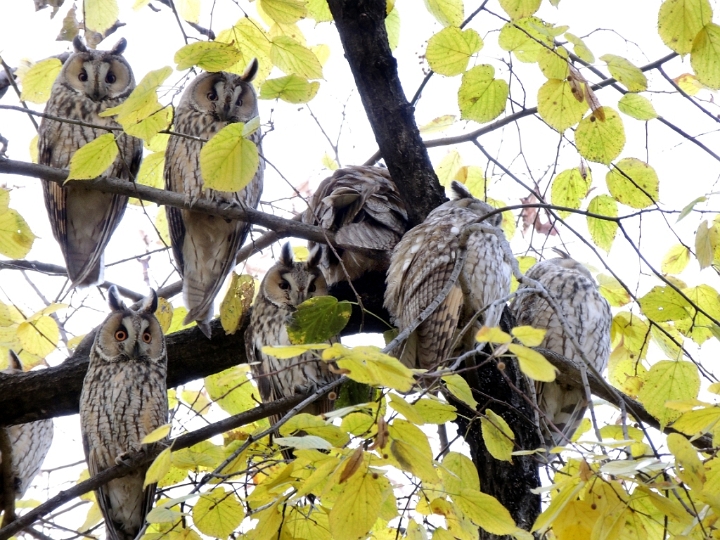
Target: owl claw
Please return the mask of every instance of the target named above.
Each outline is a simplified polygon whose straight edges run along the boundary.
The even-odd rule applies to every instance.
[[[122,454],[118,455],[115,459],[115,463],[118,465],[129,465],[130,459],[130,453],[128,452],[123,452]]]

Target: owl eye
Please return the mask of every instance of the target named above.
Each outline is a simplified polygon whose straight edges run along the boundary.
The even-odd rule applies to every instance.
[[[290,284],[285,280],[281,280],[278,286],[283,290],[286,290],[290,288]]]
[[[152,340],[152,336],[151,333],[146,331],[146,332],[143,333],[142,338],[144,342],[149,344]]]
[[[126,340],[128,336],[126,330],[122,328],[116,331],[114,336],[117,341],[122,341]]]
[[[113,72],[108,72],[105,79],[108,84],[111,84],[115,82],[116,81],[116,77]]]
[[[217,101],[218,97],[216,92],[213,90],[209,92],[208,92],[206,96],[209,101]]]
[[[242,106],[243,103],[242,96],[241,96],[237,98],[236,105],[238,106]]]
[[[82,69],[78,75],[78,79],[83,82],[86,82],[88,79],[87,73],[85,69]]]

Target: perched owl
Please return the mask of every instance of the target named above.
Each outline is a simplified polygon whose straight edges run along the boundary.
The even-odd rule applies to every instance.
[[[178,269],[183,278],[183,291],[185,303],[189,311],[185,319],[186,324],[194,320],[207,337],[211,337],[209,322],[213,314],[213,302],[227,276],[235,266],[236,256],[249,230],[250,224],[166,206],[173,251]],[[242,76],[224,72],[201,74],[187,87],[176,110],[174,128],[176,132],[208,139],[230,123],[246,122],[258,116],[257,98],[251,82],[257,72],[258,66],[257,60],[253,60]],[[166,152],[165,177],[166,189],[184,194],[190,204],[202,198],[215,202],[257,208],[262,190],[264,162],[261,157],[257,172],[248,185],[238,192],[222,192],[210,189],[204,189],[200,166],[200,152],[204,142],[171,135]],[[259,129],[250,136],[261,154]]]
[[[434,209],[423,223],[408,231],[394,249],[387,275],[384,303],[400,332],[412,324],[426,307],[431,304],[446,284],[453,270],[463,229],[468,225],[479,223],[498,227],[502,217],[499,213],[486,220],[481,219],[494,208],[473,197],[464,185],[453,181],[451,187],[453,199]],[[452,345],[458,328],[464,326],[475,313],[508,295],[510,286],[511,270],[500,243],[506,240],[489,232],[475,232],[469,238],[467,245],[467,257],[460,277],[440,306],[417,328],[401,348],[393,351],[407,367],[429,369],[438,367],[453,354]],[[496,306],[483,313],[473,327],[476,331],[481,325],[497,326],[502,312],[502,306]],[[464,278],[469,292],[466,298],[461,285]],[[468,346],[474,338],[474,331],[467,332]]]
[[[290,244],[286,243],[282,249],[279,261],[269,269],[263,280],[251,314],[250,323],[245,334],[246,354],[249,363],[257,362],[251,366],[263,402],[267,403],[297,394],[303,394],[339,378],[328,369],[328,364],[317,359],[311,352],[286,360],[262,354],[262,346],[291,345],[286,328],[291,315],[299,304],[312,297],[327,295],[327,285],[319,267],[320,251],[313,251],[308,262],[294,262]],[[308,406],[302,413],[319,414],[331,411],[334,403],[326,395]],[[279,418],[271,418],[272,424]]]
[[[607,367],[610,349],[610,326],[612,317],[608,303],[599,293],[590,272],[582,265],[570,258],[557,258],[540,262],[528,270],[526,276],[540,282],[559,305],[571,331],[574,335],[587,358],[600,373]],[[567,443],[579,425],[588,404],[584,387],[549,383],[535,383],[538,405],[544,413],[549,431],[545,431],[545,445],[549,448]],[[518,325],[527,325],[548,330],[540,347],[546,348],[566,357],[578,366],[583,364],[582,358],[568,338],[554,310],[538,293],[521,294],[526,285],[520,285],[518,295],[511,306]]]
[[[308,208],[303,215],[303,222],[319,226],[336,233],[337,242],[346,245],[358,246],[367,250],[374,250],[369,254],[336,248],[337,255],[327,245],[308,242],[308,249],[312,251],[317,245],[321,252],[320,264],[329,286],[344,280],[354,280],[370,271],[386,272],[389,262],[389,253],[407,230],[408,218],[404,204],[387,169],[379,167],[353,166],[337,170],[332,176],[323,180],[310,200]],[[345,267],[345,272],[338,261],[338,254]]]
[[[47,419],[28,423],[15,425],[0,429],[6,429],[9,437],[12,449],[12,468],[14,479],[15,498],[21,499],[34,478],[38,473],[53,440],[53,419]],[[9,352],[9,368],[4,370],[3,373],[17,373],[23,371],[22,363],[14,351]],[[4,508],[3,490],[0,488],[0,508]],[[0,465],[0,487],[3,480],[2,468]],[[0,453],[0,464],[3,458]]]
[[[80,415],[83,444],[90,474],[94,475],[121,462],[125,456],[142,448],[142,439],[154,430],[168,422],[168,408],[166,384],[167,359],[164,335],[154,313],[157,307],[157,297],[154,291],[142,301],[141,307],[136,311],[126,308],[113,285],[109,290],[109,303],[112,311],[98,329],[89,357],[89,363],[80,398]],[[124,477],[112,480],[96,490],[96,497],[105,520],[108,540],[133,540],[143,527],[146,514],[152,507],[155,485],[142,489],[147,466],[136,470]]]
[[[103,252],[125,211],[128,197],[86,189],[76,183],[63,187],[53,182],[43,181],[45,201],[54,236],[60,245],[66,264],[68,276],[74,286],[89,286],[103,281]],[[109,51],[89,50],[78,36],[73,40],[75,51],[66,61],[53,85],[45,112],[58,117],[116,128],[121,126],[111,118],[98,116],[107,109],[119,105],[127,98],[135,87],[133,72],[122,54],[126,47],[127,41],[123,38]],[[74,152],[108,131],[44,118],[40,124],[38,137],[39,163],[57,168],[67,168]],[[106,173],[108,177],[115,177],[134,182],[142,157],[142,141],[115,130],[119,155]]]

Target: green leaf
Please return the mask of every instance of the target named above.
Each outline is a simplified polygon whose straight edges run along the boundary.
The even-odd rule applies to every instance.
[[[490,409],[486,409],[484,417],[481,417],[481,426],[482,436],[486,446],[491,455],[497,460],[512,462],[512,452],[514,448],[514,434],[512,430],[505,420]]]
[[[614,221],[610,221],[588,216],[587,219],[588,229],[595,244],[602,249],[609,252],[618,229],[618,223]],[[618,216],[617,202],[611,197],[607,195],[599,195],[592,199],[588,207],[588,212],[593,214],[614,217]]]
[[[309,82],[305,79],[294,74],[274,79],[266,80],[262,85],[260,91],[260,99],[274,99],[278,98],[290,103],[296,104],[310,102],[315,96],[320,86],[319,82]]]
[[[607,173],[606,180],[609,191],[617,201],[633,208],[640,209],[653,205],[659,200],[659,180],[653,168],[639,159],[633,158],[625,158],[620,161]]]
[[[542,0],[500,0],[500,4],[503,10],[509,15],[511,19],[519,19],[531,16],[539,9]]]
[[[285,24],[293,24],[306,17],[307,13],[306,2],[303,0],[259,0],[260,7],[270,18],[278,23]]]
[[[490,65],[483,64],[474,67],[463,74],[462,81],[458,94],[458,101],[462,119],[473,120],[480,123],[489,122],[498,116],[505,110],[509,89],[508,85],[503,79],[494,79],[495,69]]]
[[[690,258],[690,253],[688,248],[681,244],[677,244],[672,246],[663,258],[661,265],[661,269],[664,274],[679,274],[686,268]]]
[[[119,9],[116,0],[84,0],[83,4],[84,20],[84,25],[87,30],[91,30],[101,34],[111,27],[117,21],[119,14]]]
[[[244,508],[233,492],[226,492],[224,488],[218,487],[211,492],[201,495],[199,499],[193,508],[192,513],[193,523],[202,534],[218,538],[227,538],[240,524],[245,516]]]
[[[713,23],[709,23],[699,31],[693,42],[691,56],[691,65],[699,81],[708,87],[715,90],[720,89],[720,26]]]
[[[204,70],[214,72],[223,70],[235,64],[243,58],[242,53],[233,45],[216,41],[200,42],[192,43],[183,47],[177,51],[174,57],[174,61],[177,65],[176,70],[181,71],[187,69],[193,66],[197,66]]]
[[[579,101],[572,92],[572,87],[567,80],[551,79],[542,85],[538,92],[538,111],[541,117],[553,128],[561,132],[581,121],[583,115],[588,108],[587,100]]]
[[[204,380],[205,387],[211,399],[230,415],[235,415],[255,407],[259,401],[256,390],[247,377],[246,371],[237,366],[215,374],[206,377]]]
[[[588,174],[584,177],[579,168],[574,168],[563,171],[555,177],[552,183],[551,194],[551,201],[553,205],[562,206],[579,209],[581,201],[586,197],[590,186],[592,182],[592,177]],[[558,210],[558,214],[565,219],[571,212]]]
[[[545,49],[539,52],[537,60],[538,66],[547,79],[556,79],[563,80],[567,78],[569,72],[568,63],[568,51],[563,47],[558,47],[555,49]]]
[[[691,52],[694,39],[705,25],[712,21],[712,9],[708,0],[666,0],[660,7],[658,18],[658,33],[665,44],[679,54],[683,55]]]
[[[518,358],[520,370],[530,378],[536,381],[551,382],[555,380],[556,374],[556,368],[543,356],[539,353],[527,347],[515,344],[509,344],[508,349]]]
[[[666,407],[666,402],[696,398],[700,387],[700,380],[697,367],[692,362],[663,360],[654,364],[646,375],[644,383],[638,397],[649,413],[658,419],[663,428],[670,422],[680,417],[682,413]]]
[[[346,326],[352,313],[352,305],[346,301],[339,301],[331,296],[317,296],[309,299],[300,304],[292,315],[291,321],[287,329],[291,343],[296,344],[324,342],[338,335],[341,330]]]
[[[222,326],[227,335],[234,334],[238,329],[244,313],[249,310],[254,296],[255,286],[254,277],[247,275],[239,275],[233,272],[232,274],[230,286],[220,306],[220,317]]]
[[[401,22],[399,13],[397,9],[392,9],[385,19],[385,26],[388,37],[388,41],[391,51],[394,51],[397,47],[399,43]]]
[[[455,374],[451,375],[443,376],[442,379],[445,383],[448,390],[453,396],[467,405],[473,410],[477,409],[478,404],[472,395],[472,391],[466,381],[460,375]]]
[[[432,70],[441,75],[452,76],[462,73],[466,70],[470,57],[481,49],[483,45],[482,39],[475,30],[469,29],[464,31],[454,26],[449,26],[431,37],[428,41],[426,53],[426,58]]]
[[[623,96],[618,103],[618,108],[621,112],[633,117],[637,120],[647,121],[658,117],[658,115],[649,99],[638,94],[632,94],[628,93]]]
[[[548,49],[554,49],[554,40],[546,31],[550,26],[540,19],[536,17],[529,17],[507,23],[502,28],[498,39],[500,47],[507,51],[513,52],[520,62],[531,63],[537,62],[542,52]]]
[[[598,290],[602,296],[606,299],[611,306],[616,307],[620,307],[629,303],[632,299],[629,293],[617,279],[611,276],[603,274],[599,274],[597,277],[598,285]]]
[[[319,79],[323,78],[322,67],[318,59],[312,51],[292,38],[287,36],[277,36],[272,41],[272,46],[270,50],[270,58],[272,63],[287,74],[295,74],[306,79]]]
[[[112,133],[108,133],[86,144],[76,151],[70,160],[68,180],[78,179],[82,180],[89,179],[94,179],[102,175],[114,162],[119,152],[119,150],[115,141],[115,137]]]
[[[24,218],[16,211],[6,207],[0,211],[0,254],[13,259],[22,259],[29,253],[33,245],[35,237]]]
[[[324,350],[322,356],[324,361],[334,360],[341,369],[348,371],[347,376],[358,382],[375,386],[386,386],[402,392],[408,392],[414,384],[413,372],[394,358],[381,352],[379,348],[372,346],[357,346],[350,349],[336,342],[331,347]]]
[[[590,64],[595,63],[595,58],[593,54],[588,47],[587,47],[582,39],[569,32],[565,32],[565,36],[568,41],[573,44],[574,48],[574,53],[582,60]]]
[[[650,319],[656,322],[678,321],[688,318],[689,314],[692,309],[688,302],[679,293],[669,286],[655,286],[646,294],[638,300],[643,313]]]
[[[458,27],[462,24],[464,17],[464,8],[462,0],[425,0],[426,9],[435,17],[438,22],[444,26],[454,26]]]
[[[35,63],[26,73],[22,79],[22,86],[21,99],[38,104],[44,103],[49,99],[52,86],[62,68],[62,63],[56,58],[52,58]]]
[[[507,509],[494,497],[473,489],[463,489],[460,494],[452,495],[454,501],[467,517],[471,519],[475,524],[492,534],[499,535],[506,535],[513,534],[517,528],[512,517]]]
[[[625,144],[625,134],[622,120],[616,111],[607,107],[602,107],[584,118],[579,124],[575,132],[575,141],[579,151],[584,158],[590,161],[608,164],[620,154]],[[605,119],[601,120],[600,109],[604,115]]]
[[[117,115],[116,119],[123,127],[133,125],[156,113],[163,108],[159,103],[157,97],[157,90],[162,83],[168,78],[173,71],[171,67],[167,66],[163,68],[149,72],[140,82],[124,102],[115,107],[107,109],[99,114],[102,118]]]
[[[606,63],[611,74],[616,80],[622,84],[631,92],[639,92],[647,90],[647,79],[642,71],[625,58],[616,55],[606,54],[599,58]]]
[[[254,177],[259,167],[259,156],[256,144],[244,137],[244,122],[230,123],[213,136],[202,148],[200,154],[200,165],[205,189],[211,189],[227,192],[236,192],[244,188]]]

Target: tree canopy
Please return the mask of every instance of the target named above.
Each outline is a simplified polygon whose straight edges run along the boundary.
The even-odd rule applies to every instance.
[[[0,9],[0,171],[5,182],[0,194],[0,368],[7,350],[16,350],[30,372],[0,375],[0,426],[52,417],[59,429],[42,475],[14,511],[7,497],[0,540],[19,534],[42,538],[98,537],[103,524],[92,488],[151,461],[147,482],[158,482],[160,494],[142,538],[416,539],[529,538],[545,534],[558,539],[720,538],[720,462],[717,456],[720,383],[715,365],[720,337],[720,220],[717,205],[720,62],[720,30],[709,0],[670,0],[639,4],[616,1],[592,4],[575,0],[134,0],[34,1]],[[299,258],[304,240],[334,243],[333,235],[296,220],[318,180],[341,166],[381,162],[389,169],[415,225],[444,200],[444,189],[455,179],[503,213],[502,227],[516,257],[513,291],[526,270],[559,248],[589,268],[613,311],[610,364],[605,375],[578,369],[565,359],[536,349],[538,333],[516,328],[511,316],[477,337],[487,353],[477,365],[469,361],[434,373],[438,392],[425,391],[414,373],[365,338],[351,340],[359,332],[393,333],[383,306],[384,276],[374,275],[331,289],[332,298],[304,305],[295,318],[295,346],[270,350],[280,358],[311,349],[325,361],[334,360],[344,375],[344,388],[324,387],[306,396],[261,405],[246,362],[243,336],[253,295],[279,241],[292,237]],[[205,143],[201,171],[215,189],[235,189],[253,175],[261,157],[266,163],[266,187],[258,210],[196,202],[194,210],[253,223],[253,233],[221,298],[211,341],[193,327],[185,327],[179,277],[171,261],[164,205],[190,208],[183,196],[162,190],[164,154],[183,87],[201,70],[241,73],[253,58],[258,59],[259,120],[229,126]],[[172,445],[132,454],[127,462],[88,479],[77,435],[78,402],[94,327],[105,317],[105,289],[114,283],[126,297],[138,301],[151,286],[161,298],[157,314],[168,343],[171,428],[154,434],[156,441],[170,435]],[[138,87],[122,105],[106,112],[144,143],[144,160],[134,185],[101,176],[118,152],[113,130],[77,151],[68,171],[37,165],[36,129],[52,85],[78,33],[93,47],[107,48],[124,35]],[[107,283],[73,292],[42,209],[40,179],[130,195],[133,203],[107,250]],[[540,447],[535,410],[524,376],[582,384],[596,397],[579,431],[553,462]],[[324,418],[296,413],[303,405],[328,391],[339,392],[338,409]],[[439,448],[436,426],[452,425],[450,447]],[[258,129],[264,134],[262,157],[246,138]],[[344,344],[321,344],[339,331],[350,339]],[[284,461],[277,442],[294,448],[294,460]],[[267,417],[280,414],[280,426],[270,426]]]

